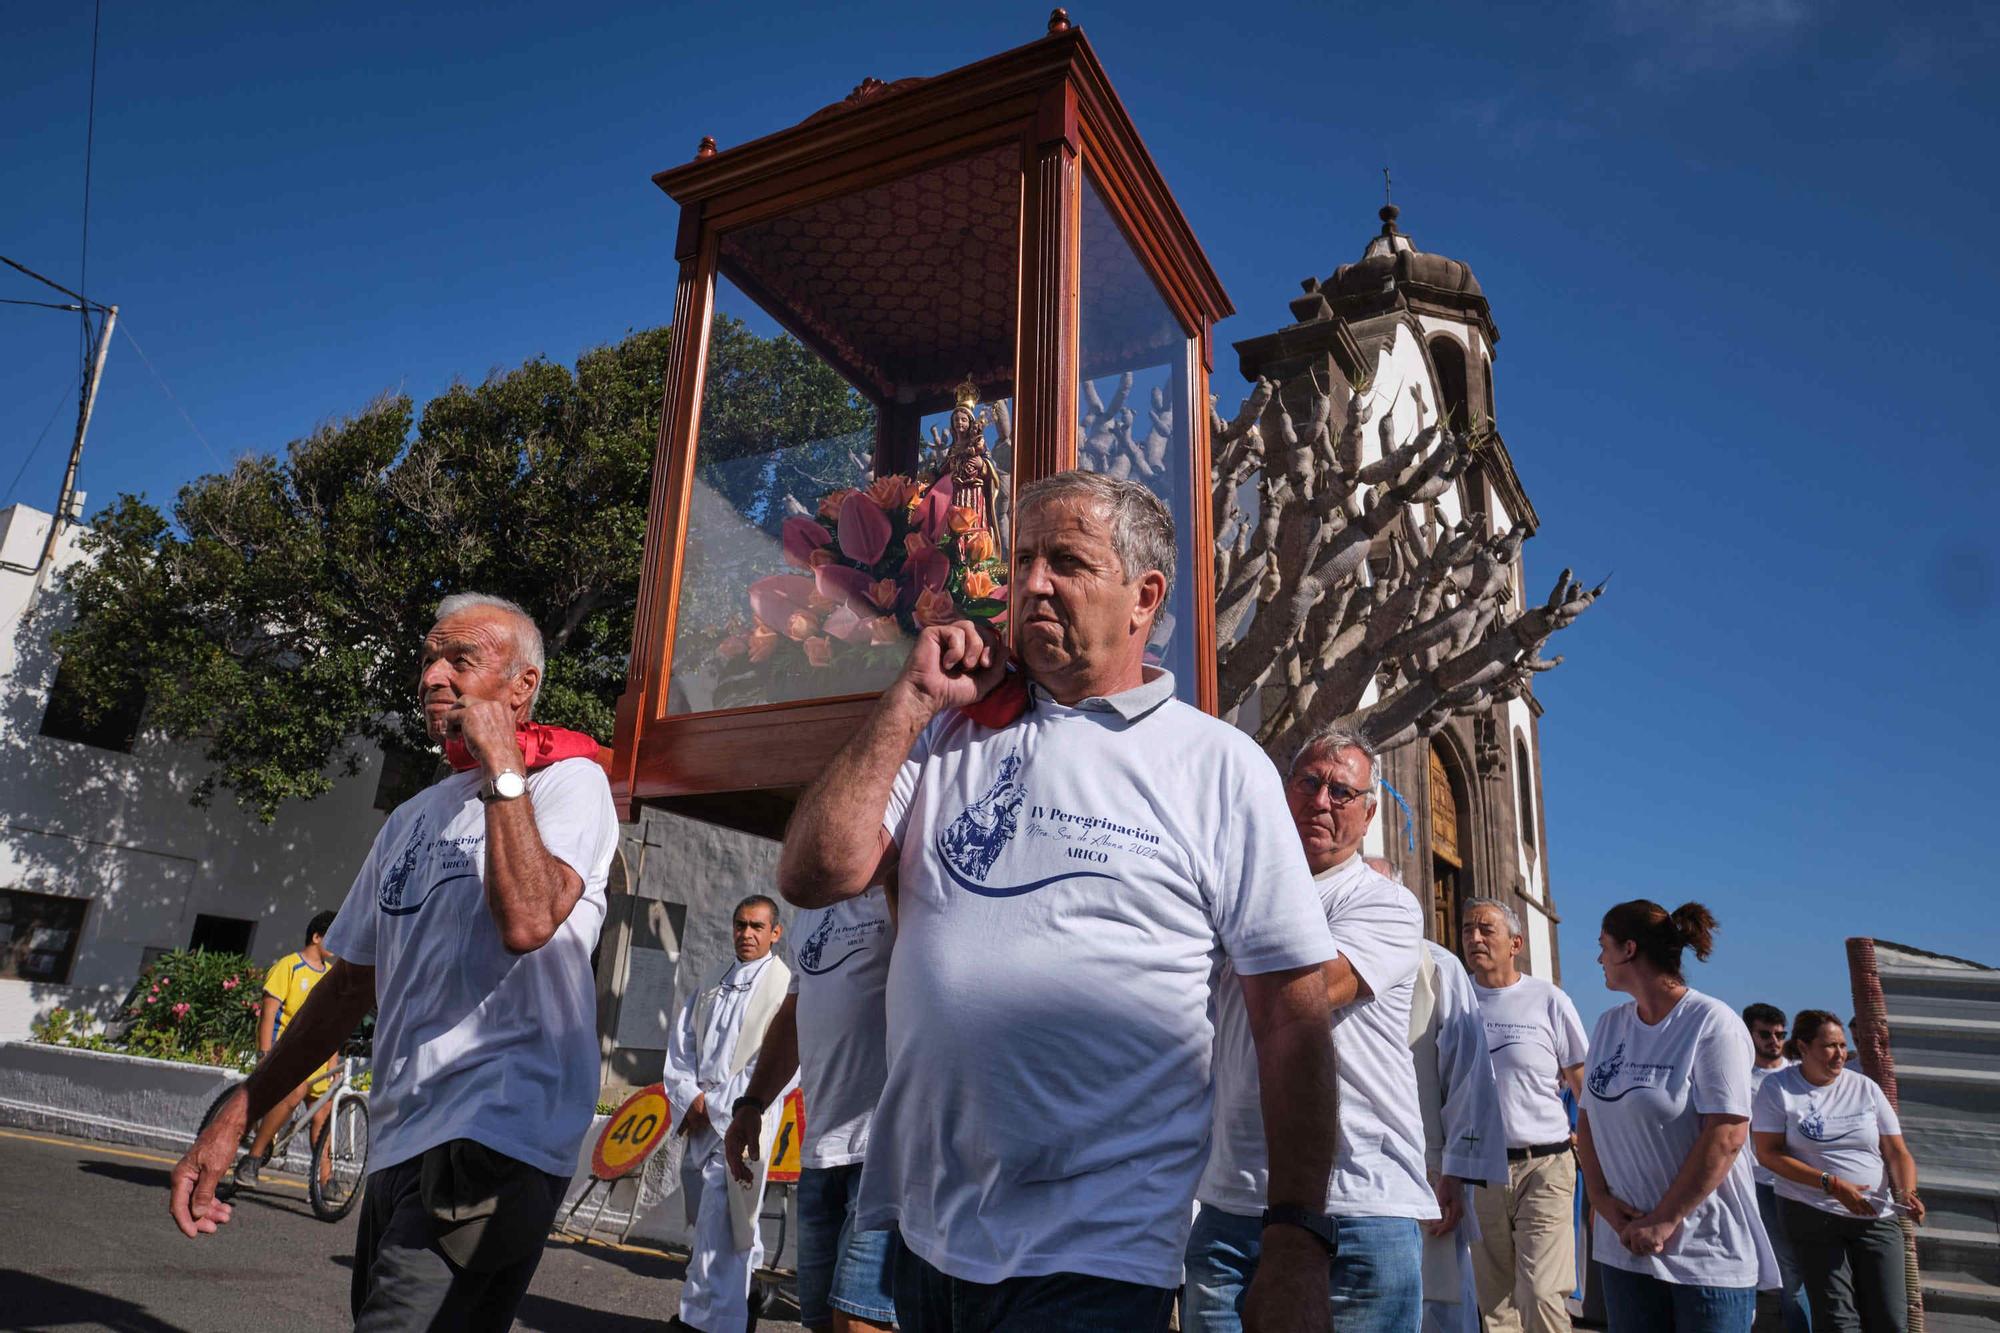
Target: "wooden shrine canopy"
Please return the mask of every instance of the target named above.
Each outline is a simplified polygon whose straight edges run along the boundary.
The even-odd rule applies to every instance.
[[[1084,35],[1057,9],[1042,39],[942,75],[863,84],[793,127],[725,151],[704,139],[695,160],[653,178],[681,209],[674,250],[680,266],[629,678],[608,769],[625,817],[647,802],[775,837],[795,798],[870,708],[916,622],[900,537],[917,510],[890,506],[897,542],[891,550],[828,542],[843,491],[810,495],[839,457],[867,463],[841,486],[908,477],[914,506],[942,477],[943,416],[976,388],[981,425],[960,436],[947,461],[967,478],[986,461],[999,486],[990,521],[1001,583],[1012,489],[1079,463],[1079,414],[1126,383],[1144,449],[1125,439],[1120,462],[1102,429],[1084,462],[1124,470],[1153,487],[1174,513],[1182,555],[1170,660],[1185,698],[1213,709],[1214,657],[1207,389],[1214,323],[1234,310]],[[796,340],[815,384],[836,384],[848,403],[824,413],[849,432],[743,428],[709,352],[718,312]],[[870,645],[845,606],[804,599],[819,571],[801,557],[816,542],[855,568],[854,583],[904,584],[900,594],[853,603],[878,629]],[[952,547],[951,595],[966,598],[963,544]]]

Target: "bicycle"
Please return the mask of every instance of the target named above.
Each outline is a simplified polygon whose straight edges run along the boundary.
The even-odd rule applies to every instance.
[[[274,1137],[269,1156],[273,1160],[282,1160],[294,1136],[323,1107],[332,1106],[324,1124],[310,1137],[311,1163],[307,1175],[307,1197],[316,1217],[327,1222],[339,1221],[352,1210],[363,1190],[369,1146],[368,1093],[357,1086],[364,1063],[352,1048],[346,1050],[325,1091],[299,1105]],[[216,1117],[225,1101],[243,1084],[241,1079],[220,1090],[201,1121],[203,1129]],[[226,1201],[240,1188],[231,1177],[217,1183],[216,1197]],[[246,1126],[243,1147],[255,1132],[255,1125]]]

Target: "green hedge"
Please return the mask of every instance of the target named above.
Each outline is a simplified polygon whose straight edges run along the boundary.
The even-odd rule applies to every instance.
[[[142,977],[123,1015],[128,1025],[121,1039],[114,1040],[96,1032],[90,1019],[59,1008],[33,1027],[33,1039],[50,1044],[247,1069],[256,1063],[256,1019],[262,992],[263,967],[246,955],[183,950],[157,958]]]

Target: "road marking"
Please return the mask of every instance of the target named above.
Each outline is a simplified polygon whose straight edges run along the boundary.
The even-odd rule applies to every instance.
[[[180,1160],[124,1148],[116,1148],[87,1141],[28,1134],[0,1128],[0,1138],[11,1139],[82,1150],[101,1155],[119,1157],[172,1166]],[[306,1183],[282,1177],[260,1179],[258,1187],[273,1185],[305,1191]]]

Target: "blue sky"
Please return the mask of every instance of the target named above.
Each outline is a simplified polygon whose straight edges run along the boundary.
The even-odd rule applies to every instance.
[[[1996,83],[2000,20],[1982,7],[1885,9],[1848,0],[1615,0],[1593,7],[1084,4],[1074,8],[1242,312],[1218,331],[1223,343],[1277,327],[1298,281],[1359,257],[1391,164],[1405,232],[1474,266],[1499,322],[1498,419],[1544,523],[1527,556],[1539,592],[1564,564],[1613,580],[1605,601],[1557,643],[1568,664],[1541,682],[1551,867],[1568,979],[1587,1018],[1608,1002],[1592,963],[1596,918],[1624,897],[1707,901],[1722,921],[1718,956],[1692,980],[1732,1001],[1848,1008],[1841,938],[1863,932],[2000,963],[1988,793],[1996,736],[1992,663],[2000,653],[1996,362]],[[167,501],[180,483],[247,450],[273,449],[389,389],[425,396],[541,352],[560,359],[671,315],[674,208],[648,181],[712,133],[725,146],[795,122],[860,81],[937,72],[1039,35],[1047,6],[422,6],[139,5],[106,0],[100,61],[89,285],[137,338],[114,345],[82,475],[94,507],[122,489]],[[90,8],[16,5],[0,64],[0,252],[76,283]],[[51,505],[70,426],[78,349],[73,317],[0,306],[0,486],[54,416],[12,499]],[[38,296],[10,274],[0,296]]]

